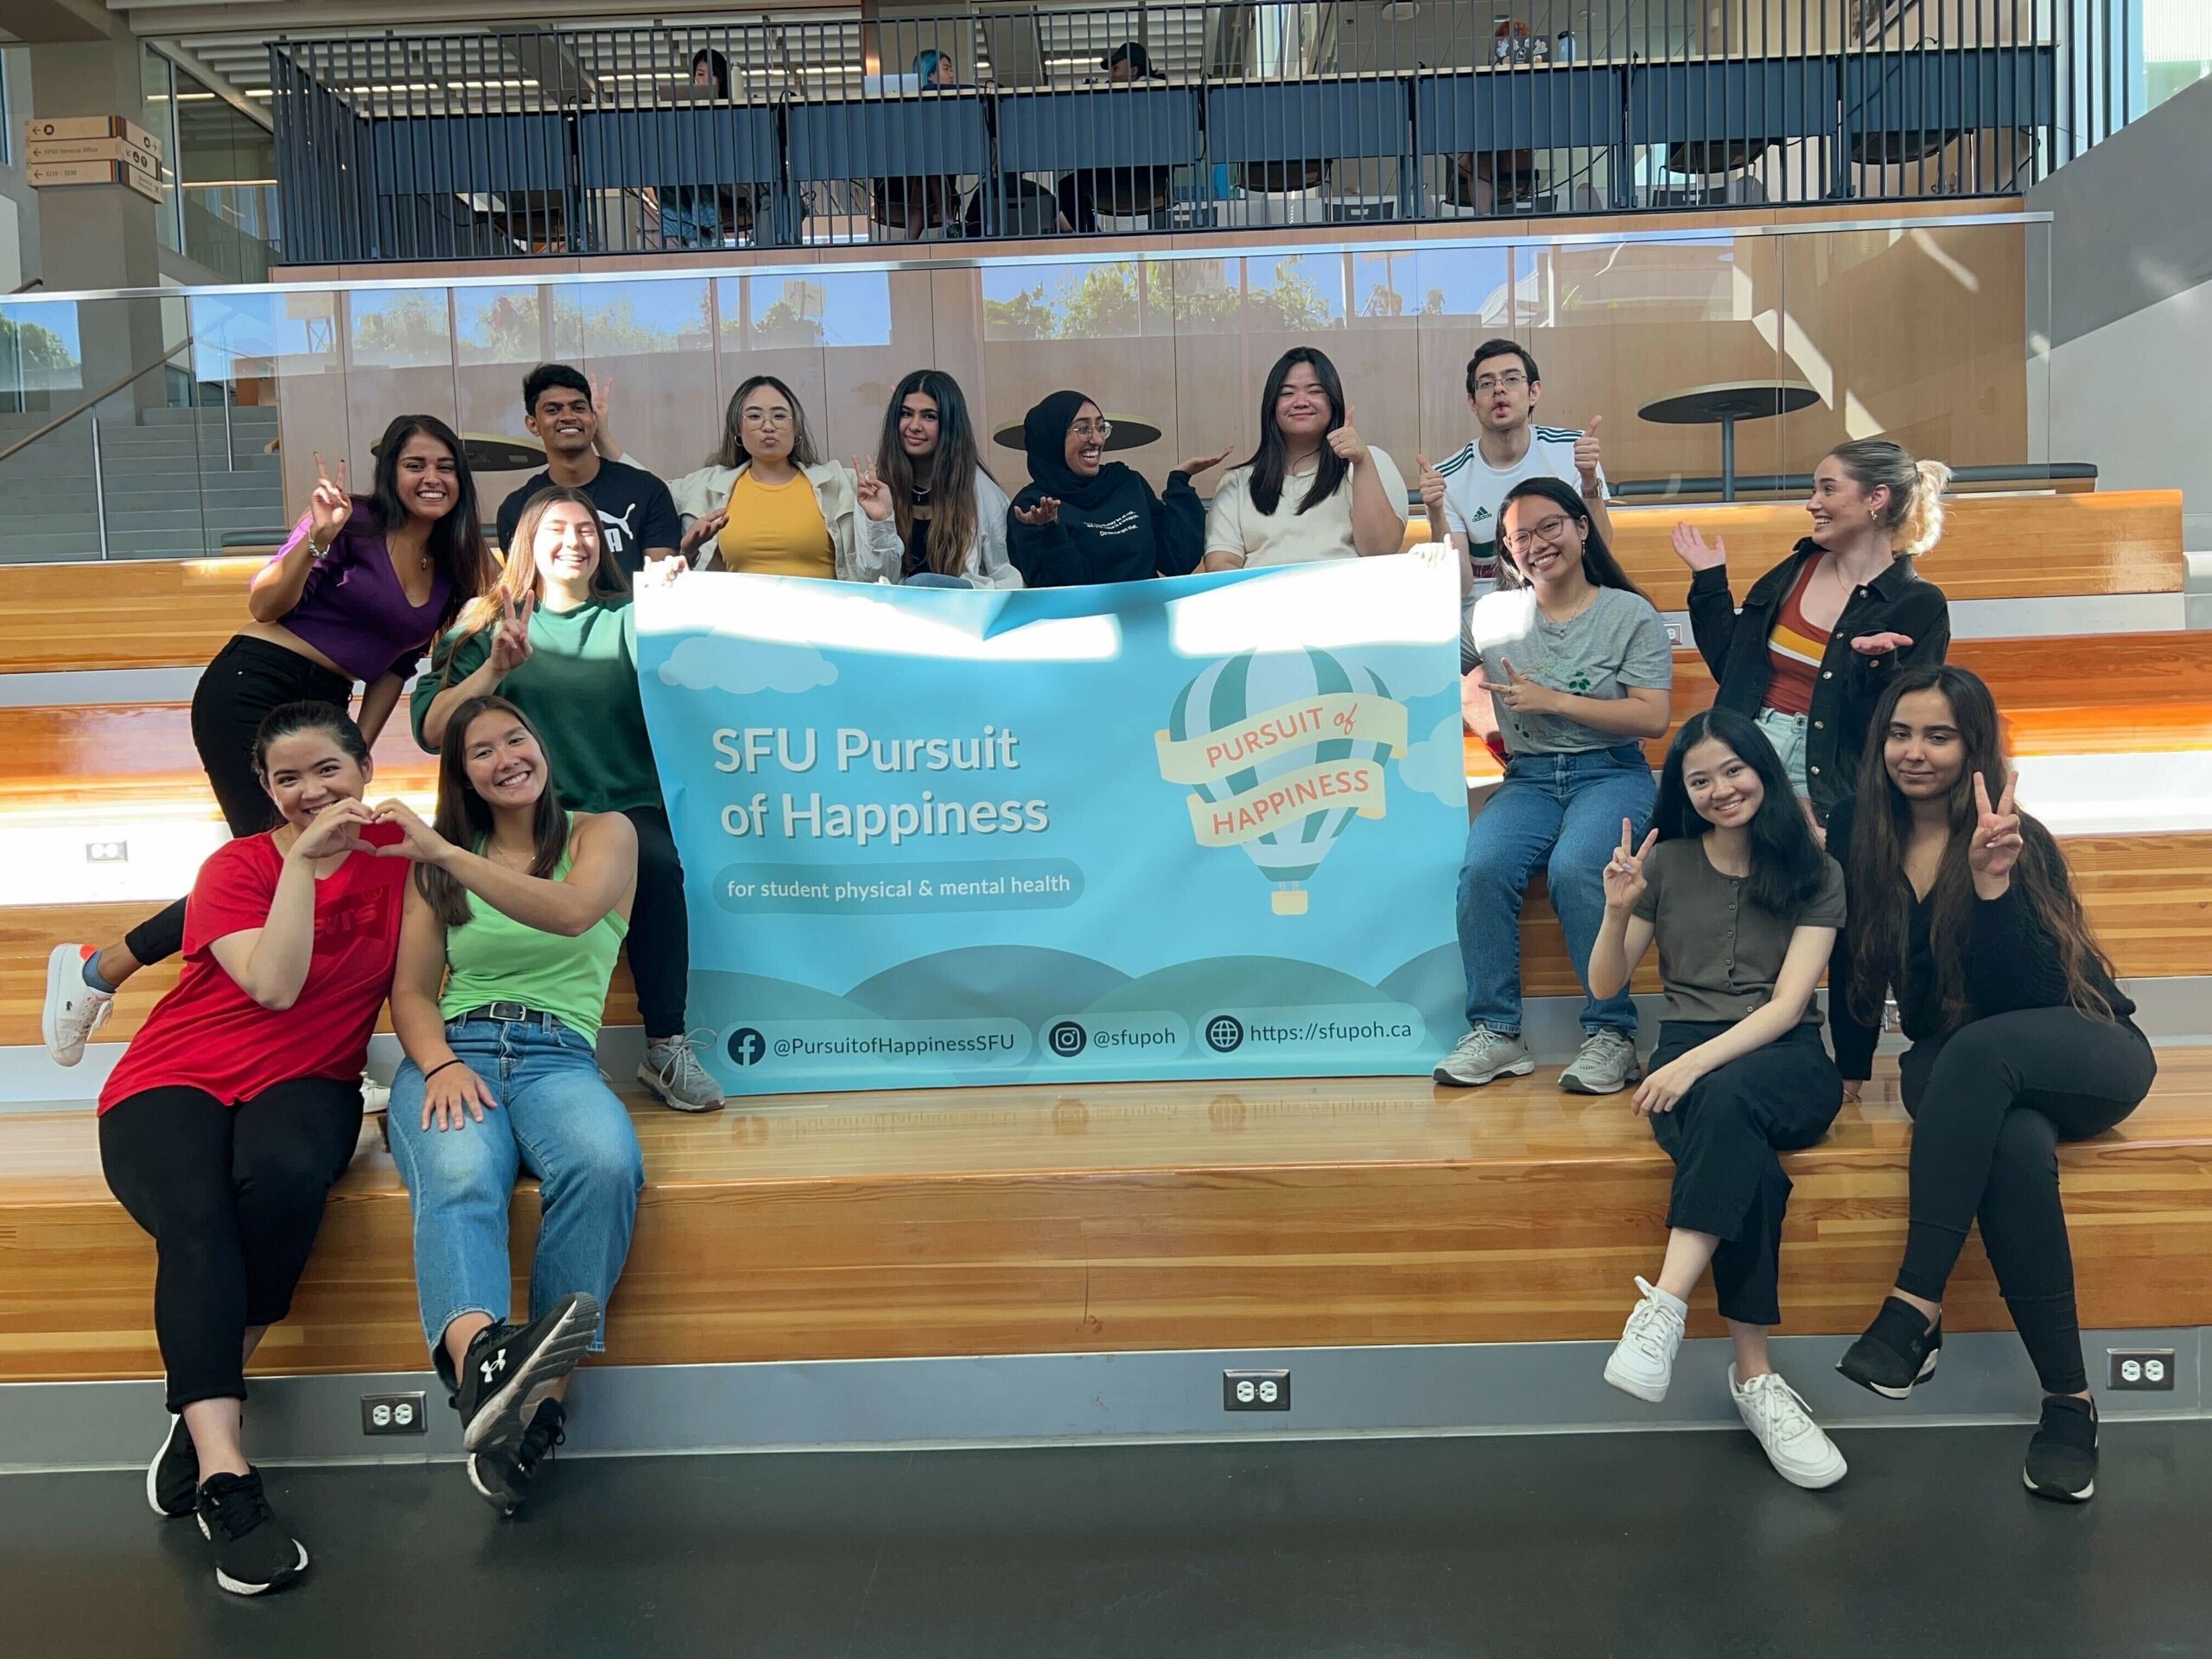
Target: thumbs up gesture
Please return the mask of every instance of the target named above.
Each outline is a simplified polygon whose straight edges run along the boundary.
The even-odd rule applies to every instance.
[[[1576,440],[1573,448],[1573,459],[1582,484],[1586,487],[1594,486],[1600,471],[1601,455],[1599,431],[1603,416],[1592,418]]]
[[[1354,467],[1368,459],[1369,447],[1357,432],[1353,424],[1354,410],[1347,405],[1343,424],[1327,434],[1326,441],[1333,454]]]

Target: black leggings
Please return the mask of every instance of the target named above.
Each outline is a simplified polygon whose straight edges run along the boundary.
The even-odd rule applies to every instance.
[[[666,812],[659,807],[637,807],[625,811],[638,834],[638,874],[626,946],[644,1031],[649,1039],[680,1036],[685,1032],[689,968],[688,924],[682,866]]]
[[[103,1168],[111,1192],[157,1244],[154,1322],[167,1373],[167,1404],[172,1413],[200,1400],[245,1396],[242,1349],[245,1330],[284,1318],[322,1218],[327,1192],[348,1166],[359,1139],[363,1113],[359,1079],[304,1078],[280,1084],[231,1109],[198,1088],[167,1086],[142,1090],[116,1103],[99,1119]]]
[[[1667,1224],[1719,1237],[1711,1268],[1719,1311],[1725,1318],[1756,1326],[1779,1324],[1778,1266],[1783,1221],[1792,1185],[1776,1154],[1815,1145],[1825,1135],[1841,1105],[1841,1078],[1821,1043],[1818,1025],[1809,1023],[1701,1077],[1670,1111],[1651,1116],[1655,1137],[1677,1165]],[[1649,1063],[1652,1071],[1732,1028],[1728,1023],[1668,1021]]]
[[[328,702],[345,710],[353,692],[351,681],[288,649],[253,637],[234,636],[210,664],[197,683],[190,711],[193,739],[232,837],[257,835],[276,827],[279,815],[252,767],[252,747],[261,722],[273,709],[300,699]],[[124,942],[132,957],[143,965],[163,960],[182,949],[186,901],[181,899],[126,933]]]
[[[2157,1071],[2149,1040],[2131,1022],[2099,1020],[2065,1007],[2010,1012],[1970,1023],[1945,1037],[1915,1044],[1900,1060],[1903,1100],[1916,1121],[1910,1164],[1910,1221],[1905,1255],[1895,1284],[1910,1294],[1940,1303],[1969,1227],[1978,1216],[1986,1251],[2017,1328],[2046,1392],[2075,1394],[2088,1387],[2079,1338],[2073,1269],[2058,1178],[2056,1145],[2101,1134],[2125,1119],[2147,1095]]]

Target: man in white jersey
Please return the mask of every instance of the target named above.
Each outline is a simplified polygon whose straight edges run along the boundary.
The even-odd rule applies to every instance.
[[[1465,388],[1480,429],[1477,439],[1434,467],[1420,457],[1420,489],[1427,510],[1432,537],[1443,531],[1471,560],[1474,582],[1468,603],[1497,586],[1497,517],[1503,498],[1514,486],[1530,477],[1554,476],[1578,488],[1599,534],[1611,543],[1596,419],[1581,430],[1532,424],[1532,416],[1542,395],[1540,376],[1532,354],[1511,340],[1493,338],[1479,346],[1466,366]]]

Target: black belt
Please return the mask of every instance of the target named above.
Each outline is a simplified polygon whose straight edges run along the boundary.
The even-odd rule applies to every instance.
[[[537,1025],[550,1032],[566,1030],[564,1024],[554,1014],[531,1007],[519,1001],[499,1001],[472,1008],[455,1016],[455,1023],[481,1020],[512,1024]]]

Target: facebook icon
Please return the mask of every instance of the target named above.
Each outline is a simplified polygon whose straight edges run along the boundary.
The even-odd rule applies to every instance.
[[[766,1058],[766,1049],[765,1040],[759,1030],[750,1027],[739,1027],[730,1034],[727,1046],[729,1058],[740,1066],[747,1066],[759,1063]]]

